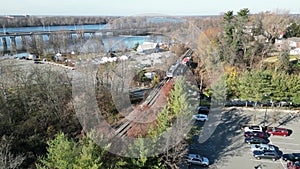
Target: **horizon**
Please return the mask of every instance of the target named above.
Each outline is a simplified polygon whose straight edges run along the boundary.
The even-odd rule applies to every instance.
[[[132,17],[138,17],[142,16],[142,17],[146,16],[155,17],[215,17],[222,16],[225,12],[224,13],[208,15],[195,14],[193,15],[163,15],[165,14],[159,15],[150,15],[152,14],[146,15],[110,15],[75,15],[77,14],[69,15],[56,15],[52,14],[46,15],[39,15],[21,14],[8,14],[4,15],[0,14],[0,17],[17,16],[27,16],[32,17],[30,16],[39,17]],[[258,13],[252,13],[248,15],[256,15],[262,12],[270,12],[268,11],[262,11]],[[300,15],[300,11],[299,13],[288,13],[288,15]],[[236,13],[233,15],[237,15]]]
[[[252,14],[269,11],[275,11],[279,9],[279,11],[289,11],[290,14],[299,14],[300,10],[300,1],[296,0],[283,1],[281,0],[268,0],[260,1],[262,0],[242,1],[238,1],[230,0],[226,1],[220,0],[212,0],[208,1],[200,0],[194,0],[176,1],[167,0],[163,1],[155,0],[150,1],[132,0],[125,1],[121,0],[113,0],[109,1],[101,0],[89,0],[73,2],[69,0],[62,1],[54,0],[42,0],[38,1],[34,0],[28,0],[24,3],[22,3],[18,0],[11,0],[9,1],[5,1],[0,7],[0,15],[19,15],[42,16],[132,16],[146,13],[151,14],[153,13],[172,16],[218,16],[228,11],[234,11],[234,13],[244,8],[248,8]]]

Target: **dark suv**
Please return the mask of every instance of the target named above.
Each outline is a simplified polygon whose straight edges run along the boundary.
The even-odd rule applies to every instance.
[[[270,142],[267,138],[253,137],[246,137],[244,142],[250,144],[262,144],[260,143],[264,144],[268,144]]]
[[[257,151],[253,151],[253,156],[257,159],[266,158],[273,159],[271,160],[275,161],[280,158],[280,157],[277,151],[267,150],[259,151],[255,150]]]
[[[282,159],[285,161],[289,161],[287,160],[292,161],[300,161],[300,153],[293,153],[289,154],[284,154],[282,155]]]

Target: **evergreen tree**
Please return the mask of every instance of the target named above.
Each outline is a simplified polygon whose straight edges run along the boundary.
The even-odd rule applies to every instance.
[[[236,16],[233,15],[233,11],[229,11],[223,15],[223,21],[224,35],[222,36],[218,39],[219,47],[219,53],[221,57],[225,62],[230,64],[231,65],[235,65],[233,64],[239,65],[243,64],[244,59],[244,55],[249,44],[248,40],[250,35],[246,32],[244,31],[248,29],[247,27],[249,20],[249,9],[245,8],[239,11]]]
[[[47,143],[49,147],[47,149],[48,153],[46,158],[39,159],[41,164],[37,164],[37,168],[43,169],[47,169],[47,168],[51,169],[53,168],[66,169],[73,168],[74,163],[75,165],[75,160],[76,158],[79,154],[79,150],[76,146],[76,144],[74,140],[70,140],[62,133],[61,133],[56,136],[54,140],[51,140]]]
[[[122,160],[118,162],[117,167],[129,169],[162,169],[166,167],[162,164],[161,159],[158,155],[153,157],[147,157],[147,156],[149,152],[154,150],[155,146],[151,147],[145,145],[145,139],[141,137],[138,137],[135,141],[134,145],[130,147],[129,148],[129,155],[133,155],[131,156],[134,157],[138,156],[138,158],[124,158],[119,160]],[[151,137],[153,138],[153,142],[156,142],[157,137]]]
[[[77,143],[73,140],[68,139],[63,133],[59,133],[53,140],[48,141],[47,156],[38,160],[40,161],[35,165],[39,169],[51,169],[55,168],[62,169],[87,169],[85,168],[94,169],[100,169],[103,163],[102,158],[105,153],[104,149],[97,146],[90,138],[86,137],[83,138]]]
[[[253,72],[246,72],[239,78],[240,82],[240,85],[238,89],[240,94],[240,98],[242,99],[256,101],[261,101],[264,99],[264,95],[270,95],[272,92],[271,80],[272,76],[270,72],[266,71],[255,71]]]
[[[293,37],[300,37],[300,24],[298,24],[294,22],[293,23],[289,25],[286,29],[286,33],[285,36],[286,38]]]
[[[286,81],[284,82],[288,84],[289,93],[288,98],[289,96],[289,100],[295,104],[300,104],[300,80],[299,75],[290,75],[288,81]]]
[[[223,17],[223,21],[225,33],[226,42],[229,44],[231,44],[233,40],[234,23],[234,20],[233,11],[229,11],[225,13]]]
[[[278,56],[279,66],[279,70],[284,70],[284,71],[289,73],[291,70],[292,65],[291,64],[289,61],[289,50],[286,46],[285,49],[284,47]]]

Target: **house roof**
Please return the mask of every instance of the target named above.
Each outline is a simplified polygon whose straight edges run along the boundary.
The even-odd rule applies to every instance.
[[[143,42],[143,44],[139,46],[142,50],[148,50],[155,49],[157,47],[158,43],[148,42]]]
[[[287,39],[290,41],[296,42],[300,42],[300,38],[298,37],[292,37]]]

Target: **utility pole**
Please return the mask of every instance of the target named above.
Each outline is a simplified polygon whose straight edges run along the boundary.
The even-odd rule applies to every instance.
[[[199,106],[201,106],[201,97],[202,91],[202,87],[203,79],[201,74],[200,79],[200,88],[199,86],[200,93]]]
[[[266,110],[264,116],[264,128],[266,126],[265,123],[266,123],[267,111],[267,107],[266,105]]]
[[[263,119],[264,123],[264,127],[266,127],[267,115],[268,102],[267,104],[266,102],[266,110],[264,116],[264,121]],[[267,101],[270,96],[269,94],[265,94],[264,93],[263,98],[266,98]]]

